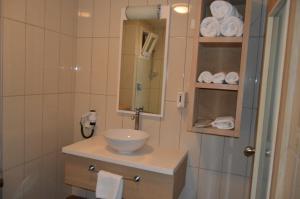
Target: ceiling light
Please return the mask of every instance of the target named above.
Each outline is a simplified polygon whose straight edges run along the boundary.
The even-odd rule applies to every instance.
[[[180,14],[185,14],[189,12],[189,8],[187,3],[175,3],[177,4],[173,4],[173,7],[172,5],[174,11]]]
[[[90,18],[91,16],[91,14],[89,12],[79,11],[78,14],[79,17]]]

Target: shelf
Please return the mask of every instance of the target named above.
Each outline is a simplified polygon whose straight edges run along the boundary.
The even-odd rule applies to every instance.
[[[220,44],[231,45],[229,44],[236,45],[242,45],[243,39],[243,37],[199,37],[199,43],[208,44]]]
[[[204,128],[200,128],[194,127],[192,128],[192,132],[194,132],[208,134],[212,134],[221,136],[238,137],[239,137],[236,131],[234,130],[224,130],[211,127]]]
[[[195,86],[196,88],[207,89],[224,90],[237,91],[239,89],[239,85],[223,84],[206,83],[195,83]]]

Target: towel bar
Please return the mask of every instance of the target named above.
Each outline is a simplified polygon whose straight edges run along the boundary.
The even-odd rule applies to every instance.
[[[137,176],[131,177],[123,177],[124,181],[125,180],[136,182],[140,182],[142,180],[141,176],[135,175]],[[97,173],[100,171],[97,171],[95,166],[94,165],[90,165],[88,169],[89,171]]]

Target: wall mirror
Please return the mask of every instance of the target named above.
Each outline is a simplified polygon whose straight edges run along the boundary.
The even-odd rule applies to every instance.
[[[167,63],[168,34],[169,30],[169,6],[148,6],[146,7],[129,7],[122,9],[121,32],[121,44],[119,65],[119,80],[118,101],[117,108],[118,112],[133,113],[138,108],[142,108],[142,115],[150,115],[159,117],[163,117],[163,110],[165,90],[165,86]]]

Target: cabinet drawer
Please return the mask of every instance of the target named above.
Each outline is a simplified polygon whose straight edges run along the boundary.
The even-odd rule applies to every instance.
[[[136,182],[132,181],[124,180],[124,186],[123,197],[126,199],[151,199],[156,198],[173,199],[177,199],[185,183],[185,177],[187,161],[186,158],[179,166],[174,175],[167,175],[143,170],[124,166],[80,157],[69,155],[65,155],[65,183],[74,186],[83,188],[88,190],[95,191],[97,177],[97,173],[88,170],[90,165],[94,165],[96,170],[103,170],[123,176],[132,178],[137,175],[142,177],[141,182]]]

